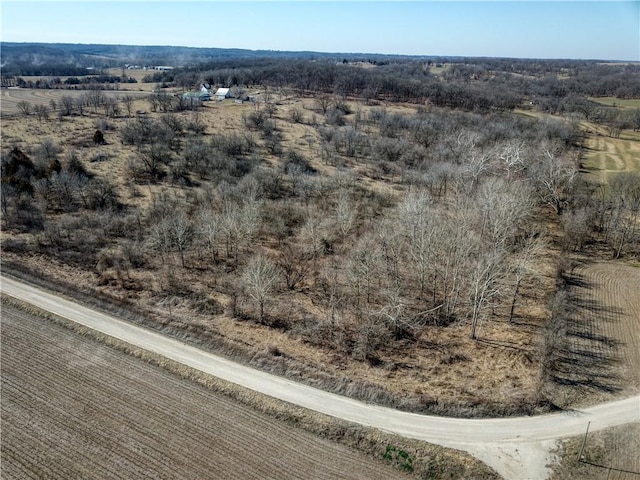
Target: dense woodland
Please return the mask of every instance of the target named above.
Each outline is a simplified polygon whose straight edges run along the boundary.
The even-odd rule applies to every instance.
[[[149,96],[148,107],[155,114],[135,117],[129,104],[113,104],[97,92],[57,107],[57,118],[42,117],[41,122],[68,121],[83,116],[95,118],[96,132],[82,149],[59,144],[55,138],[40,138],[35,145],[5,144],[2,151],[2,229],[16,235],[5,237],[4,251],[25,253],[36,252],[95,273],[97,284],[110,285],[134,297],[146,288],[144,271],[161,280],[156,296],[169,302],[187,301],[196,312],[213,316],[222,314],[274,328],[321,348],[375,367],[398,351],[421,343],[425,331],[463,324],[468,337],[478,339],[481,326],[498,319],[511,325],[518,318],[523,290],[536,291],[543,262],[562,273],[568,253],[598,245],[614,258],[639,255],[640,179],[634,172],[617,176],[607,187],[587,182],[579,175],[583,157],[581,119],[604,124],[612,137],[625,129],[640,130],[640,110],[607,108],[586,97],[640,98],[639,66],[579,61],[460,59],[436,75],[430,68],[438,59],[377,59],[229,59],[157,74],[149,79],[165,88]],[[167,93],[173,88],[192,88],[202,83],[244,90],[259,85],[264,93],[256,108],[243,112],[241,128],[208,134],[201,107],[187,112],[180,98]],[[91,174],[91,163],[111,160],[92,157],[92,147],[119,143],[126,151],[126,179]],[[198,290],[186,280],[195,274],[206,279]],[[512,113],[516,108],[553,115],[529,116]],[[140,186],[158,186],[142,201]],[[294,127],[301,132],[295,142],[287,132]],[[283,103],[283,99],[304,98],[299,104]],[[540,303],[552,302],[553,290]]]

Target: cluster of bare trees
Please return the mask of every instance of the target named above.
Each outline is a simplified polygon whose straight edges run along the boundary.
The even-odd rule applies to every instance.
[[[87,90],[87,92],[80,96],[62,95],[58,101],[52,99],[48,105],[40,104],[34,105],[25,100],[18,102],[17,106],[21,114],[25,116],[34,115],[39,121],[48,120],[50,114],[56,113],[60,117],[65,117],[75,115],[84,115],[87,110],[95,114],[101,114],[106,117],[113,118],[120,117],[125,111],[127,117],[131,117],[134,113],[133,108],[135,97],[129,94],[122,95],[117,98],[106,95],[102,90]]]
[[[282,122],[306,123],[308,113],[280,119],[277,108],[263,108],[243,118],[249,131],[206,137],[197,113],[179,116],[173,113],[123,120],[118,133],[123,144],[131,148],[126,170],[132,183],[156,183],[166,180],[178,189],[153,194],[146,208],[128,206],[120,218],[112,213],[123,207],[110,184],[83,171],[77,157],[60,158],[60,152],[52,142],[44,142],[27,155],[13,151],[3,162],[3,219],[8,223],[26,200],[41,206],[41,212],[62,212],[64,216],[39,226],[44,247],[55,244],[61,252],[80,238],[76,232],[83,231],[87,266],[110,265],[173,271],[172,276],[196,267],[206,275],[219,279],[220,293],[233,298],[233,313],[268,325],[277,321],[311,341],[343,350],[356,358],[374,360],[379,350],[397,341],[412,341],[425,329],[462,322],[473,339],[482,335],[482,326],[493,318],[516,319],[523,287],[536,279],[537,257],[548,242],[534,217],[541,212],[560,217],[577,232],[581,221],[572,198],[576,183],[577,163],[571,149],[576,139],[576,127],[570,123],[421,109],[412,114],[396,114],[381,108],[354,111],[341,96],[322,96],[313,107],[315,120],[309,123],[309,154],[283,147]],[[636,233],[638,206],[633,187],[624,182],[608,195],[598,223],[621,253]],[[381,185],[396,184],[397,192],[364,185],[364,175]],[[313,164],[319,159],[332,166],[331,174],[319,174]],[[102,109],[98,96],[84,108]],[[121,260],[108,262],[110,254]]]

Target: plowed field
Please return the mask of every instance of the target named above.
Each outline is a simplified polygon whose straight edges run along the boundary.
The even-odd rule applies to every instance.
[[[602,400],[613,395],[627,395],[640,391],[640,269],[621,263],[608,262],[591,264],[576,269],[572,291],[574,310],[567,332],[568,343],[563,359],[564,369],[560,376],[563,383],[585,388],[589,395],[584,396],[583,401],[592,404],[602,395]]]
[[[4,479],[44,478],[49,479],[89,478],[94,479],[170,478],[213,479],[384,479],[403,477],[398,472],[361,454],[319,438],[218,395],[194,383],[180,379],[163,370],[85,338],[47,321],[39,319],[3,304],[1,330],[2,351],[1,356],[2,378],[1,413],[2,426],[0,476]]]

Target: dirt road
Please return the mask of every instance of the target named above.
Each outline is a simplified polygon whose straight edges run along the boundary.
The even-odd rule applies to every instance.
[[[18,299],[136,346],[156,353],[204,372],[273,397],[322,413],[403,436],[466,451],[483,461],[507,478],[518,479],[544,479],[549,474],[546,466],[550,461],[550,452],[557,439],[582,434],[591,421],[590,431],[640,421],[640,396],[603,404],[582,410],[541,416],[494,419],[459,419],[419,415],[368,404],[323,391],[241,365],[184,344],[178,340],[132,325],[5,276],[0,276],[1,291]]]

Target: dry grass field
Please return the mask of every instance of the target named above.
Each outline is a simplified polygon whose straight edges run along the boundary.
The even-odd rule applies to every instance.
[[[628,396],[640,391],[640,307],[640,268],[619,262],[589,263],[576,269],[571,281],[572,313],[566,332],[567,343],[561,357],[559,370],[556,377],[565,398],[559,402],[568,400],[571,405],[587,405],[621,396]]]
[[[2,400],[1,475],[3,479],[45,478],[50,479],[89,478],[95,479],[169,478],[228,479],[378,479],[407,478],[390,466],[266,416],[196,384],[176,377],[164,370],[85,338],[51,322],[33,317],[4,303],[2,310]]]
[[[632,132],[625,131],[621,138],[614,138],[600,134],[592,134],[588,135],[586,143],[588,151],[584,164],[584,166],[588,172],[588,176],[601,182],[606,183],[609,176],[624,172],[640,172],[640,138],[632,138]]]
[[[86,90],[43,89],[16,88],[11,88],[7,89],[2,89],[0,96],[0,114],[3,116],[11,115],[15,116],[20,114],[20,110],[18,104],[23,101],[29,102],[32,106],[41,105],[49,106],[52,100],[58,103],[63,96],[69,96],[75,99],[87,93]],[[137,97],[143,97],[148,95],[150,91],[141,91],[138,88],[130,90],[110,90],[104,91],[106,96],[118,99],[124,95],[131,95]]]
[[[608,106],[612,106],[624,108],[640,108],[640,99],[623,99],[615,97],[587,97],[592,101]]]

